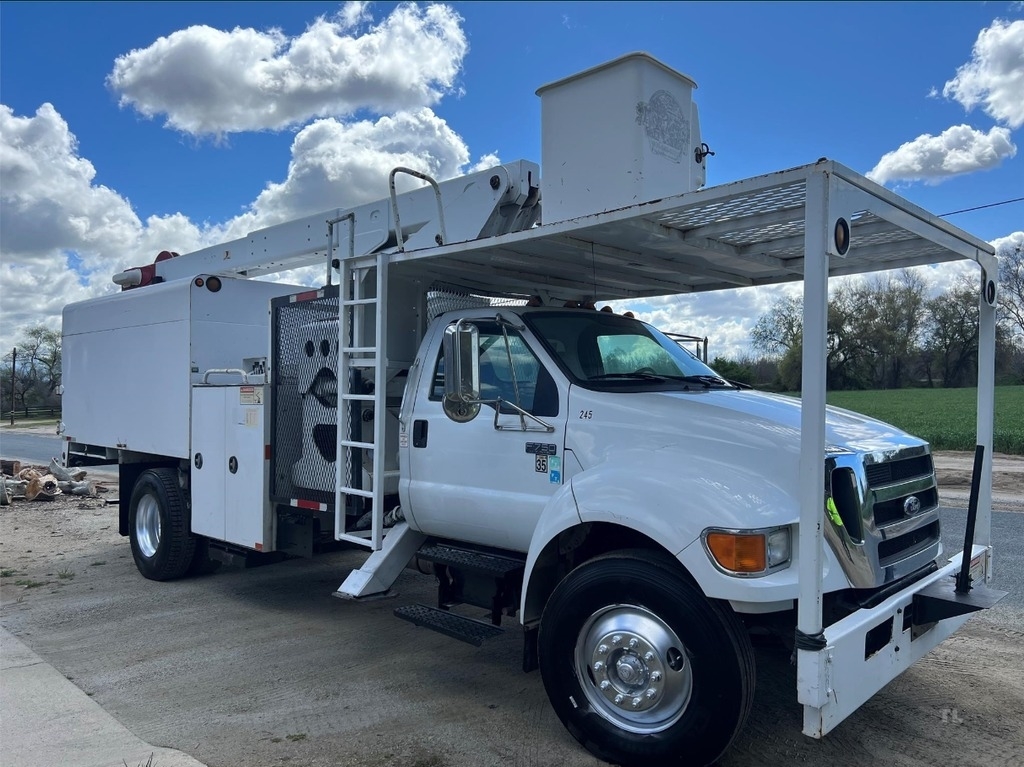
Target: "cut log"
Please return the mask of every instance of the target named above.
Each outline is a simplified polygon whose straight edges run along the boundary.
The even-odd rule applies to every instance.
[[[4,482],[5,487],[8,493],[11,498],[25,498],[25,490],[28,484],[28,481],[16,479],[5,479]]]
[[[20,470],[17,476],[21,479],[28,481],[41,477],[43,473],[32,467],[25,467]]]
[[[63,481],[67,482],[72,480],[72,475],[62,466],[58,462],[55,458],[51,458],[49,466],[49,472],[59,481]]]
[[[20,461],[14,460],[0,459],[0,473],[10,476],[16,476],[21,470],[21,465]]]
[[[57,480],[51,475],[46,475],[30,480],[25,490],[25,496],[28,501],[39,499],[42,500],[48,500],[61,493]]]
[[[58,487],[62,492],[77,496],[86,496],[91,497],[97,494],[94,483],[90,481],[75,481],[58,481]]]

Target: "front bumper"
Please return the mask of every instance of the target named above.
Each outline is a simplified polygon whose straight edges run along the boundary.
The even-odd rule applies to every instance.
[[[962,557],[959,552],[942,568],[910,585],[874,607],[859,610],[824,629],[825,647],[819,650],[798,650],[797,698],[804,707],[803,734],[817,738],[824,736],[893,679],[915,663],[964,624],[969,616],[969,612],[935,620],[936,610],[926,608],[936,590],[950,584],[960,568]],[[972,549],[971,568],[975,592],[986,591],[989,598],[974,600],[987,606],[999,600],[999,593],[988,590],[984,585],[989,578],[991,547],[976,546]]]

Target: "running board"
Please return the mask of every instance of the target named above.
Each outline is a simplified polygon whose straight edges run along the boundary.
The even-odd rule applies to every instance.
[[[421,547],[417,554],[420,559],[438,564],[476,573],[487,577],[500,578],[513,574],[520,575],[525,569],[525,560],[513,558],[445,545],[433,541]]]
[[[489,623],[455,614],[447,611],[419,604],[414,604],[395,608],[394,615],[401,619],[478,647],[486,640],[503,634],[504,630]]]

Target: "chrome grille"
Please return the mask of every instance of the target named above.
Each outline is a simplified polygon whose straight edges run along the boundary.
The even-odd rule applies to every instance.
[[[826,535],[854,588],[874,588],[893,581],[934,560],[940,552],[937,490],[932,459],[926,446],[885,453],[860,455],[850,454],[831,456],[827,459],[826,474],[829,479],[826,502],[838,513],[827,516]]]
[[[907,519],[906,502],[910,496],[903,496],[889,500],[875,503],[873,508],[876,527],[880,528]],[[938,496],[936,488],[932,487],[922,492],[917,492],[913,494],[921,503],[917,513],[936,507],[938,503]]]
[[[907,479],[931,475],[934,471],[932,458],[930,454],[880,463],[868,464],[865,468],[865,473],[869,488]]]

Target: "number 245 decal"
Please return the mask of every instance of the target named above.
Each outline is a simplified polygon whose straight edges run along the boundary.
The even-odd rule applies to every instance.
[[[589,420],[593,418],[593,410],[579,410],[579,419],[584,420]]]

